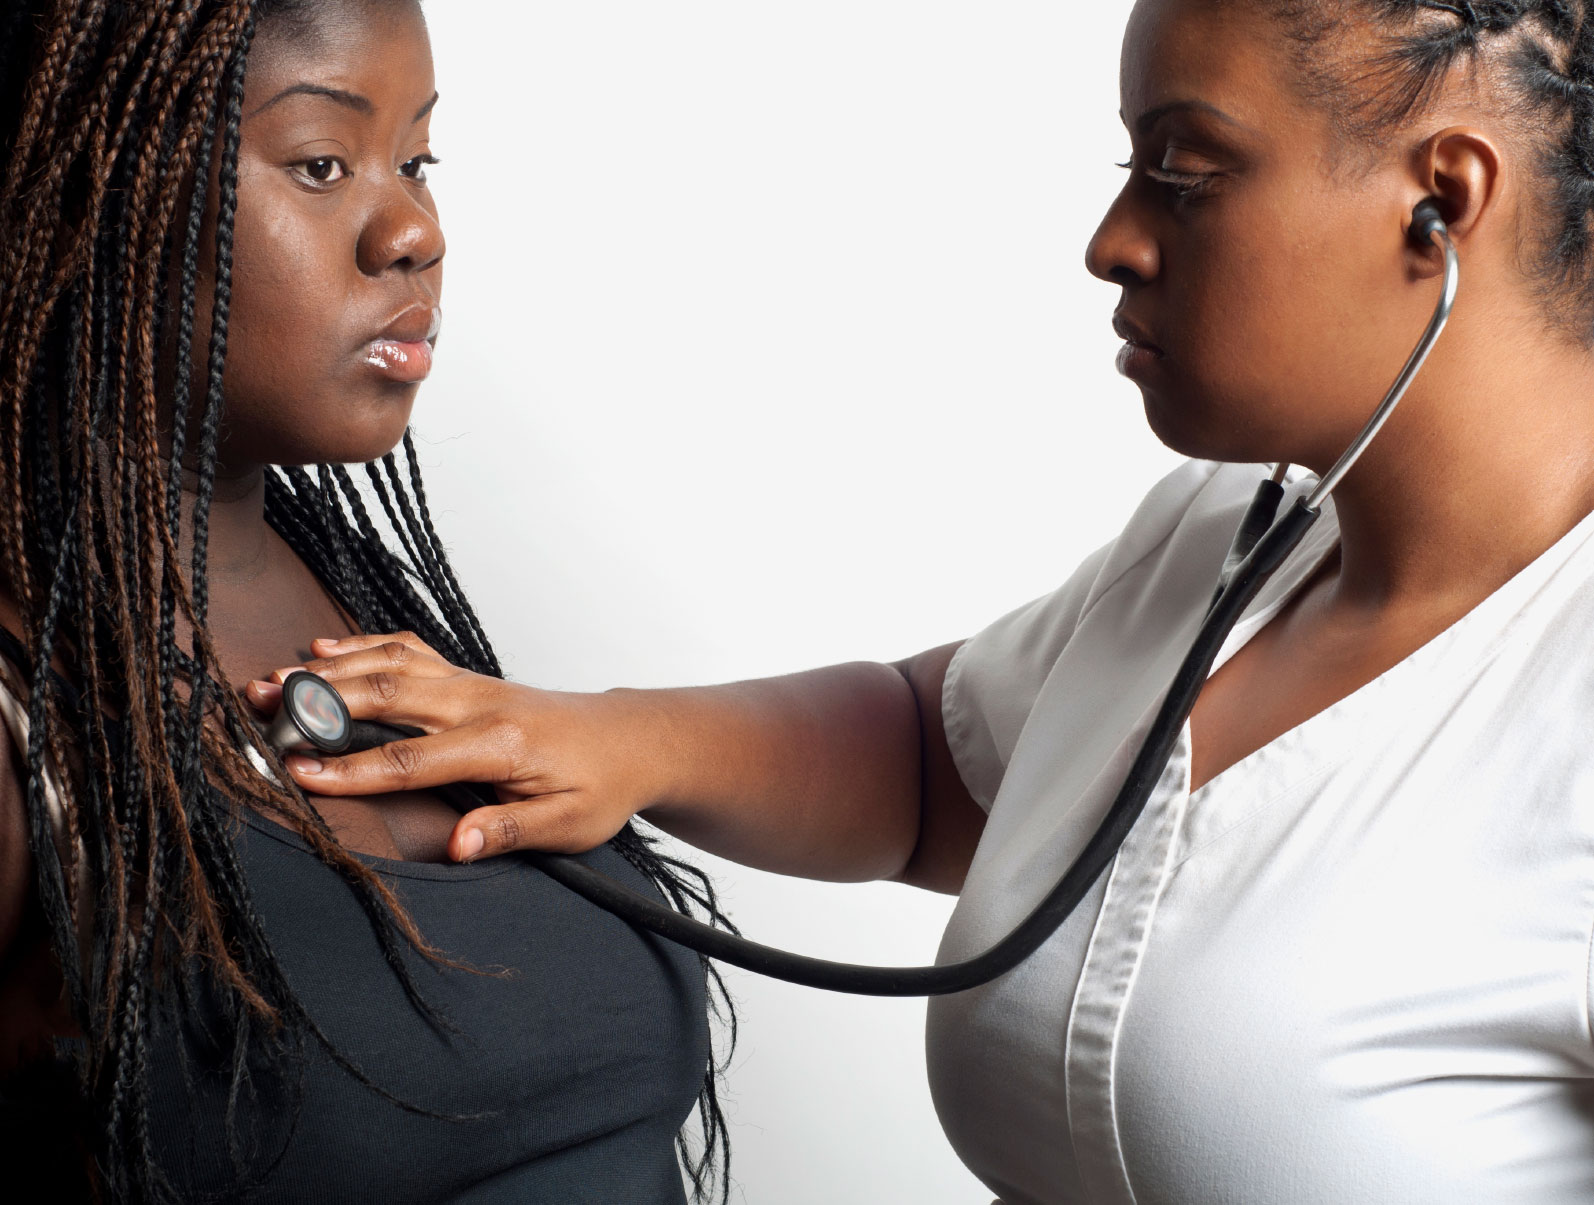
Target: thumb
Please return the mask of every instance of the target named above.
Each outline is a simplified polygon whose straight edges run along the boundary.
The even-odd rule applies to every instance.
[[[595,848],[613,836],[568,798],[543,796],[533,801],[521,801],[479,808],[461,817],[449,839],[447,849],[449,856],[457,862],[468,862],[522,850],[536,850],[561,853],[579,853]]]

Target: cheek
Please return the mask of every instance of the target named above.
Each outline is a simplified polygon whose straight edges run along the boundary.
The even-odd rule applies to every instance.
[[[338,370],[351,349],[344,345],[355,272],[352,234],[345,238],[337,211],[281,195],[273,180],[243,180],[234,236],[232,318],[229,333],[229,385],[241,391],[304,391]]]
[[[1148,421],[1160,439],[1178,452],[1202,458],[1226,460],[1263,459],[1255,453],[1270,445],[1283,417],[1280,400],[1293,394],[1288,380],[1300,365],[1286,349],[1296,342],[1293,310],[1299,299],[1299,260],[1282,248],[1259,245],[1252,227],[1243,222],[1210,225],[1197,236],[1170,242],[1163,256],[1162,280],[1167,372],[1142,387]]]
[[[1166,267],[1167,296],[1178,334],[1171,351],[1180,368],[1169,389],[1145,391],[1148,420],[1163,440],[1186,454],[1226,460],[1290,460],[1311,465],[1338,454],[1371,412],[1401,362],[1398,350],[1391,364],[1388,294],[1397,274],[1356,249],[1373,245],[1364,224],[1355,221],[1288,226],[1265,214],[1238,214],[1183,245]],[[1270,228],[1282,232],[1273,242],[1257,237]]]
[[[418,387],[378,379],[364,366],[361,351],[372,306],[359,304],[370,284],[357,267],[354,236],[333,214],[310,221],[292,205],[271,204],[269,194],[252,204],[242,200],[236,220],[233,289],[225,381],[226,415],[222,453],[223,463],[301,464],[370,461],[390,450],[402,436]]]

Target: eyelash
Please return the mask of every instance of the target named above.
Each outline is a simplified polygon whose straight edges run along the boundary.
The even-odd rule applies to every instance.
[[[1210,186],[1216,176],[1208,174],[1179,173],[1147,168],[1142,170],[1148,179],[1169,189],[1179,201],[1184,201],[1196,198]],[[1119,168],[1131,171],[1137,170],[1133,160],[1115,164]]]
[[[320,156],[292,165],[294,175],[303,183],[315,189],[329,188],[352,175],[341,160],[331,156]],[[424,184],[428,181],[424,168],[438,164],[442,161],[428,153],[415,156],[400,166],[400,174],[418,184]],[[321,164],[334,165],[341,174],[337,179],[318,179],[304,169]]]
[[[412,165],[418,165],[413,175],[408,177],[416,182],[423,184],[428,180],[424,168],[428,166],[436,166],[442,161],[430,154],[423,154],[414,157],[401,166],[401,174]]]

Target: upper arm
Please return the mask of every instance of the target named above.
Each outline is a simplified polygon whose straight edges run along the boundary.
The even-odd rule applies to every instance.
[[[896,879],[910,885],[947,893],[957,893],[961,888],[986,821],[986,813],[970,794],[955,763],[946,734],[941,702],[947,670],[960,644],[951,644],[927,651],[895,664],[913,690],[918,707],[920,730],[920,826],[915,848]]]
[[[998,619],[966,642],[931,650],[895,665],[912,686],[919,712],[921,756],[921,822],[918,844],[898,879],[944,892],[959,890],[1018,745],[1064,651],[1094,609],[1138,565],[1157,554],[1182,527],[1191,529],[1186,538],[1224,546],[1255,485],[1244,465],[1224,474],[1215,463],[1186,462],[1161,481],[1146,497],[1122,533],[1087,557],[1060,588]]]
[[[921,760],[920,827],[918,844],[898,878],[910,884],[949,893],[960,890],[1019,736],[1062,650],[1075,633],[1114,545],[1108,544],[1087,559],[1062,588],[999,619],[970,640],[929,650],[895,665],[912,687],[919,711]]]

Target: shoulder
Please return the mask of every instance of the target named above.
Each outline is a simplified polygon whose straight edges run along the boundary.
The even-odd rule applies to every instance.
[[[1091,610],[1108,594],[1134,585],[1155,589],[1169,576],[1210,575],[1214,583],[1239,521],[1268,471],[1265,466],[1188,460],[1158,482],[1146,495],[1116,539],[1103,550],[1099,572],[1082,604],[1082,614]]]
[[[1170,607],[1198,607],[1211,594],[1234,531],[1266,470],[1259,466],[1190,461],[1176,468],[1148,492],[1117,537],[1088,557],[1058,589],[996,620],[959,648],[943,680],[942,715],[948,741],[965,783],[976,800],[989,807],[1020,734],[1053,668],[1096,610],[1123,613],[1126,640],[1144,642],[1147,625]]]
[[[1048,667],[1103,599],[1114,595],[1115,605],[1129,596],[1170,592],[1184,599],[1194,582],[1214,585],[1235,530],[1266,470],[1260,466],[1187,461],[1157,483],[1143,498],[1118,536],[1088,557],[1060,587],[997,620],[972,640],[960,660],[972,660],[982,652],[1012,669],[1018,663]]]

